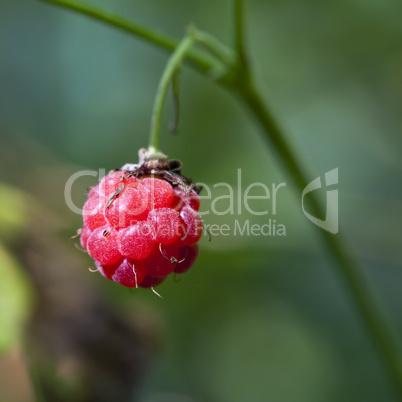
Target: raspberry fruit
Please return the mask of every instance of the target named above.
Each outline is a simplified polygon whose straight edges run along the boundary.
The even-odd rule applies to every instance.
[[[188,271],[198,257],[198,242],[202,234],[202,222],[197,212],[200,207],[199,190],[192,181],[180,175],[181,165],[178,161],[169,161],[163,157],[154,158],[145,151],[140,150],[140,164],[126,164],[122,168],[111,172],[101,180],[99,184],[91,189],[83,209],[83,217],[84,225],[80,232],[80,244],[95,261],[96,270],[108,279],[127,287],[153,288],[163,282],[170,273],[181,274]]]

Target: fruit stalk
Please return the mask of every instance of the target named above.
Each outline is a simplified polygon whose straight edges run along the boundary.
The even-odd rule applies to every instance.
[[[189,29],[188,35],[183,38],[169,59],[158,86],[158,88],[155,100],[151,122],[151,126],[149,146],[148,151],[151,153],[159,153],[158,146],[163,109],[169,85],[178,69],[179,69],[188,52],[194,44],[195,40],[194,31]]]

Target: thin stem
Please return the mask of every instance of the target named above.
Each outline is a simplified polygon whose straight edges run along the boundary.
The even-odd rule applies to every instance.
[[[398,391],[402,397],[402,357],[395,338],[387,323],[371,288],[367,282],[361,269],[354,259],[349,249],[339,234],[335,236],[324,230],[317,229],[334,261],[344,281],[368,331],[381,356],[385,366]],[[275,149],[282,165],[292,179],[301,194],[308,182],[302,163],[297,158],[295,153],[286,140],[282,130],[268,109],[254,85],[250,82],[240,89],[240,96],[251,113],[262,126],[264,137],[270,147]],[[316,216],[322,214],[323,209],[315,193],[311,193],[309,206]]]
[[[163,108],[170,82],[174,83],[174,79],[182,63],[196,42],[204,46],[221,61],[224,65],[219,68],[215,67],[215,74],[223,75],[230,68],[234,66],[235,62],[235,58],[233,52],[210,35],[191,27],[188,34],[178,45],[176,49],[169,59],[160,81],[155,100],[151,123],[150,141],[148,150],[151,154],[159,152],[158,147]],[[177,102],[177,93],[174,92],[176,104]]]
[[[201,31],[197,29],[195,32],[196,39],[199,44],[203,46],[215,56],[225,64],[229,68],[234,66],[236,62],[236,55],[233,50],[224,45],[214,37],[208,33]]]
[[[244,7],[243,0],[234,0],[235,26],[235,46],[239,63],[244,66],[248,65],[247,64],[247,59],[245,51],[244,40]]]
[[[151,125],[149,148],[148,151],[151,153],[155,153],[159,152],[158,148],[159,136],[163,110],[163,106],[165,101],[169,85],[175,74],[180,67],[184,59],[196,40],[192,29],[187,36],[183,38],[169,59],[160,81],[159,84],[153,110]]]
[[[173,111],[171,123],[169,125],[169,131],[175,134],[178,132],[178,127],[180,116],[180,110],[181,112],[180,103],[180,70],[177,70],[174,74],[172,78],[172,83],[173,107]]]
[[[38,0],[44,2],[49,3],[69,9],[97,20],[118,28],[143,39],[165,50],[171,51],[175,49],[180,41],[154,29],[147,27],[135,22],[126,19],[102,9],[77,0]],[[215,58],[204,51],[195,48],[188,52],[187,58],[193,66],[204,73],[208,73],[212,69],[220,63]]]

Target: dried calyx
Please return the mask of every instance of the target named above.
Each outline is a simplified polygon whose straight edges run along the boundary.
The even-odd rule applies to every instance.
[[[160,152],[154,152],[143,148],[139,150],[139,164],[126,164],[120,169],[115,169],[115,171],[121,171],[129,173],[135,177],[146,176],[153,176],[168,181],[174,188],[179,186],[183,190],[187,192],[194,190],[198,195],[201,191],[203,186],[196,186],[194,181],[186,177],[181,175],[182,163],[178,160],[168,160],[167,156]]]

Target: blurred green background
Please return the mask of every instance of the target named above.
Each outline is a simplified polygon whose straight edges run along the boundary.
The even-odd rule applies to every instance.
[[[169,54],[134,37],[74,13],[33,0],[0,0],[0,270],[2,277],[0,284],[0,401],[34,401],[30,373],[48,400],[171,402],[251,402],[396,401],[383,368],[345,288],[322,244],[317,228],[302,214],[299,195],[278,163],[277,154],[266,146],[258,128],[235,98],[187,67],[181,75],[182,112],[178,136],[168,133],[169,106],[166,111],[161,141],[162,151],[184,163],[183,174],[211,186],[222,181],[237,186],[237,169],[242,169],[243,188],[256,181],[268,184],[288,183],[278,194],[277,215],[204,215],[205,224],[234,224],[236,220],[264,224],[269,217],[286,226],[286,236],[247,236],[202,238],[200,255],[194,268],[177,282],[170,277],[157,290],[165,297],[162,301],[150,291],[125,289],[86,269],[92,264],[90,258],[77,250],[69,239],[81,225],[81,218],[67,208],[63,190],[68,177],[80,170],[109,170],[137,160],[137,150],[147,145],[153,98]],[[288,133],[288,137],[309,168],[311,180],[338,166],[339,170],[340,234],[349,241],[397,334],[401,335],[402,163],[402,3],[396,0],[286,1],[249,0],[247,6],[248,44],[260,90],[270,99]],[[230,1],[91,0],[95,4],[180,38],[190,22],[231,45],[233,8]],[[87,187],[96,183],[94,176],[75,181],[72,200],[78,205],[84,204]],[[266,210],[264,201],[253,201],[255,210]]]

